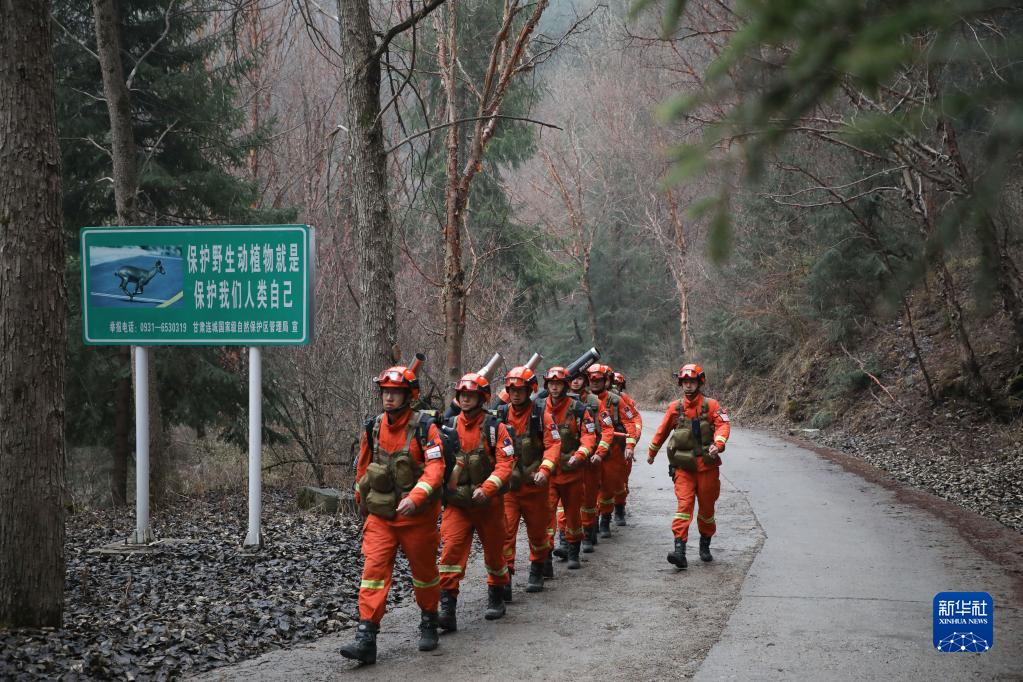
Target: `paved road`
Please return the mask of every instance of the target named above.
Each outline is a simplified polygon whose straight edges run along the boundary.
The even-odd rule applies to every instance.
[[[516,598],[505,618],[491,623],[481,619],[486,597],[480,560],[472,562],[459,604],[460,632],[442,637],[440,649],[427,655],[415,651],[418,612],[413,603],[395,610],[384,619],[378,665],[359,669],[336,653],[348,636],[328,638],[209,673],[202,679],[420,679],[424,680],[593,678],[606,680],[721,679],[975,679],[1023,679],[1023,603],[1019,563],[1007,563],[1005,551],[987,558],[961,532],[945,523],[937,510],[925,509],[896,492],[869,481],[812,452],[760,433],[736,429],[726,455],[713,564],[701,564],[690,551],[690,570],[680,574],[666,563],[674,498],[661,461],[652,468],[640,462],[633,473],[629,525],[601,544],[579,572],[561,568],[543,595],[528,595],[520,590],[525,577],[516,577]],[[989,591],[996,600],[995,648],[986,654],[938,654],[931,646],[931,600],[941,590]],[[1009,532],[1000,548],[1023,553],[1021,536]],[[644,411],[646,430],[641,452],[661,415]],[[999,531],[978,520],[990,544]]]
[[[1023,679],[1023,537],[997,524],[927,496],[878,485],[813,452],[762,434],[740,430],[729,446],[732,457],[725,472],[731,482],[746,494],[767,537],[744,583],[740,599],[719,642],[711,650],[696,676],[700,680],[739,679]],[[983,654],[942,654],[932,648],[932,601],[938,591],[987,591],[995,601],[995,642],[992,650]]]

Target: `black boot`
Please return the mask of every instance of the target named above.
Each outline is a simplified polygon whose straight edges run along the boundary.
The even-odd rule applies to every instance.
[[[625,504],[615,505],[614,513],[615,525],[620,526],[626,526],[627,524],[625,516]]]
[[[581,542],[569,543],[568,565],[566,566],[570,569],[578,569],[582,567],[579,559]]]
[[[543,572],[544,562],[536,561],[531,561],[530,566],[526,590],[527,593],[534,593],[543,591],[544,585],[544,581]]]
[[[374,664],[376,660],[376,637],[379,630],[379,625],[367,620],[360,620],[356,633],[354,641],[340,648],[340,652],[344,657],[358,661],[363,664]]]
[[[488,600],[487,607],[485,611],[485,620],[494,620],[500,618],[505,615],[506,609],[504,603],[502,586],[488,586]]]
[[[553,562],[551,555],[548,555],[543,567],[543,577],[549,579],[554,579]]]
[[[678,538],[676,538],[674,552],[667,555],[667,561],[680,569],[687,569],[687,561],[685,556],[686,548],[686,541]]]
[[[440,598],[440,607],[438,623],[439,627],[443,630],[452,632],[457,631],[457,621],[456,617],[457,597],[451,590],[442,590]]]
[[[594,525],[590,527],[589,532],[590,540],[595,548],[599,543],[598,536],[598,524],[594,522]]]
[[[565,538],[564,532],[559,532],[559,544],[552,552],[554,556],[561,560],[567,559],[568,553],[568,544]]]
[[[581,544],[582,553],[592,553],[594,550],[596,532],[596,526],[592,526],[584,529],[583,528],[584,534]]]
[[[701,560],[705,562],[709,562],[713,561],[713,557],[710,551],[711,536],[705,536],[701,535],[699,543],[699,555]]]
[[[611,513],[600,514],[599,525],[599,537],[603,538],[607,538],[611,537],[610,523],[611,521]]]
[[[502,597],[504,602],[509,603],[513,602],[513,596],[511,580],[509,576],[509,582],[502,587]]]
[[[419,651],[431,651],[437,648],[439,635],[438,630],[438,613],[435,611],[424,611],[422,613],[420,628],[420,638],[418,647]]]

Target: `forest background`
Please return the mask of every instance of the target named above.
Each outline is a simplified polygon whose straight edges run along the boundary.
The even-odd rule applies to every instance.
[[[385,351],[367,351],[360,337],[361,306],[381,307],[360,258],[353,104],[345,89],[346,54],[336,10],[317,3],[123,0],[117,10],[138,163],[136,223],[176,224],[304,222],[318,227],[317,334],[310,347],[267,352],[267,467],[325,485],[347,486],[354,441],[372,404],[370,379],[385,361],[424,352],[423,398],[442,405],[452,378],[502,351],[509,367],[540,351],[546,363],[565,363],[591,344],[630,379],[630,390],[649,406],[673,396],[672,373],[685,359],[704,363],[713,389],[750,415],[773,415],[817,430],[872,411],[945,415],[949,400],[981,422],[1018,421],[1023,393],[1018,158],[1005,150],[992,161],[999,136],[1019,136],[1004,107],[1018,83],[1018,12],[979,7],[966,19],[931,17],[869,35],[794,88],[814,48],[797,21],[787,36],[753,25],[765,42],[754,51],[737,51],[735,36],[750,37],[741,5],[693,1],[674,25],[670,7],[629,16],[629,6],[582,1],[523,7],[509,19],[499,2],[462,2],[435,12],[387,43],[381,54],[381,112],[376,116],[386,152],[386,199],[394,231],[383,262],[393,280],[395,307]],[[76,505],[124,504],[129,490],[131,365],[126,350],[81,345],[77,229],[118,222],[110,132],[91,7],[58,1],[53,12],[70,294],[67,431]],[[231,348],[156,350],[154,493],[239,482],[244,474],[245,355]],[[373,26],[391,26],[413,18],[419,4],[370,3]],[[451,194],[465,180],[462,215],[453,220]],[[491,111],[492,95],[504,64],[508,87]],[[796,1],[790,16],[827,21]],[[476,127],[483,113],[499,114],[491,131]],[[975,220],[973,197],[984,190],[985,214]],[[517,63],[507,54],[525,36]]]

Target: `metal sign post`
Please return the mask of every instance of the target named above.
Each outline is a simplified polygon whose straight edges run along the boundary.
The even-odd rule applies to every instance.
[[[126,544],[147,545],[154,541],[149,515],[149,428],[148,349],[143,346],[133,347],[135,366],[136,456],[136,530]]]
[[[248,487],[249,497],[248,532],[244,543],[244,547],[257,548],[262,546],[261,529],[261,453],[262,449],[261,370],[261,348],[254,346],[249,348],[249,473]]]
[[[149,515],[149,423],[148,348],[142,345],[233,345],[249,347],[249,501],[248,530],[243,546],[260,548],[262,430],[261,347],[268,345],[306,345],[313,336],[313,284],[315,277],[315,230],[307,225],[241,226],[212,226],[88,227],[81,230],[83,338],[86,345],[131,345],[135,351],[136,453],[136,529],[127,544],[145,545],[154,541]]]

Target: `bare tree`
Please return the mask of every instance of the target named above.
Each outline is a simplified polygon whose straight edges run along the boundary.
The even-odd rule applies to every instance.
[[[445,372],[452,383],[461,376],[463,343],[466,324],[466,276],[462,256],[462,237],[466,227],[469,194],[473,179],[480,170],[485,149],[495,134],[502,106],[513,77],[533,64],[533,58],[523,59],[524,50],[531,35],[548,4],[548,0],[540,0],[533,4],[518,0],[505,0],[502,22],[491,46],[488,64],[481,88],[473,88],[477,101],[475,116],[463,120],[459,115],[458,94],[460,75],[456,77],[459,52],[457,37],[457,12],[454,1],[445,8],[443,20],[435,16],[434,21],[437,34],[438,58],[446,100],[446,139],[447,161],[446,167],[444,241],[445,245],[443,306],[444,311]],[[460,125],[473,122],[473,130],[462,158]],[[531,7],[533,8],[516,32],[515,25],[517,17]]]
[[[0,628],[24,626],[60,627],[63,607],[65,466],[64,401],[67,295],[64,278],[65,248],[61,211],[60,154],[57,137],[54,78],[48,1],[3,3],[0,25],[0,185],[0,338],[4,339],[0,361]]]

